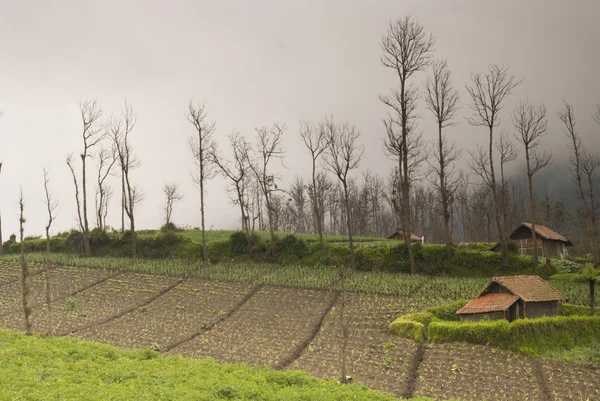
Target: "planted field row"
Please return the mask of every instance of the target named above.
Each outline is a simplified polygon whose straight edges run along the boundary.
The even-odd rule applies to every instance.
[[[265,286],[257,292],[228,319],[216,325],[213,329],[198,337],[173,349],[171,352],[188,356],[203,357],[211,357],[221,362],[238,363],[275,367],[279,365],[305,341],[311,339],[314,327],[319,323],[320,318],[330,307],[333,293],[311,290]]]
[[[412,360],[417,349],[416,343],[390,335],[387,330],[387,323],[390,316],[400,313],[408,313],[416,311],[419,307],[417,303],[406,302],[402,297],[362,294],[346,294],[344,313],[344,323],[350,332],[347,347],[347,371],[353,379],[368,384],[371,388],[381,389],[399,395],[405,395],[407,391],[407,383]],[[309,371],[319,377],[340,379],[341,375],[341,366],[343,342],[341,315],[341,298],[327,316],[319,333],[300,358],[290,365],[290,369],[297,369]]]
[[[160,275],[238,282],[250,284],[282,285],[300,288],[310,288],[334,291],[339,290],[339,272],[336,268],[328,266],[277,266],[262,263],[238,263],[234,262],[206,265],[178,259],[136,260],[124,258],[80,258],[64,254],[52,254],[52,261],[58,264],[68,266],[85,267]],[[350,274],[346,283],[347,290],[355,292],[413,297],[427,302],[434,301],[439,303],[468,298],[477,294],[489,280],[485,278],[437,277],[381,272],[365,272],[357,271]],[[589,305],[589,287],[584,283],[569,282],[552,280],[551,284],[561,291],[574,304]],[[0,262],[0,273],[5,269],[4,265],[10,265],[10,275],[18,280],[18,267],[13,266],[19,255],[4,255]],[[28,254],[27,258],[38,263],[45,257],[41,254]],[[600,286],[596,287],[596,296],[600,299]]]
[[[90,339],[128,348],[152,348],[158,350],[164,350],[208,328],[212,320],[224,314],[238,303],[252,287],[246,284],[221,282],[194,279],[190,279],[177,286],[170,291],[144,307],[139,308],[132,312],[102,325],[95,326],[78,332],[77,336],[84,339]]]

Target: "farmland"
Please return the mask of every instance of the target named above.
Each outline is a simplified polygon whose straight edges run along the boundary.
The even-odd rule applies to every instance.
[[[342,331],[340,316],[341,298],[337,291],[335,270],[328,268],[216,265],[193,269],[179,261],[157,261],[144,263],[125,260],[64,259],[51,270],[52,296],[50,322],[54,336],[70,336],[135,349],[152,348],[165,354],[212,358],[220,362],[238,362],[284,370],[304,370],[320,378],[337,379],[340,375]],[[474,295],[485,280],[479,279],[413,277],[399,274],[354,272],[348,279],[348,286],[353,291],[345,295],[345,321],[350,333],[347,350],[348,373],[357,381],[398,396],[425,396],[437,399],[488,400],[526,399],[531,400],[595,400],[600,396],[600,372],[592,367],[556,361],[539,361],[511,352],[488,347],[459,344],[420,344],[390,335],[387,330],[388,323],[401,314],[414,312],[440,303]],[[8,260],[1,262],[0,299],[0,326],[20,330],[22,326],[19,298],[18,266]],[[35,331],[43,332],[48,325],[41,274],[32,275],[32,322]],[[585,304],[587,286],[570,284],[564,288],[568,297]],[[95,265],[94,268],[74,267],[78,264]],[[162,274],[149,274],[152,269]]]

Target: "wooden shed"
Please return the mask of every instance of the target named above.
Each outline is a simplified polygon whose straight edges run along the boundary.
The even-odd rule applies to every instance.
[[[538,256],[546,258],[564,258],[568,256],[568,247],[573,246],[573,243],[565,237],[545,226],[536,224],[535,227],[537,247]],[[513,231],[509,238],[517,243],[520,254],[529,255],[533,255],[534,249],[532,235],[532,224],[528,222],[523,222],[518,228]],[[497,244],[491,249],[494,251],[499,251],[499,244]]]
[[[492,278],[491,282],[471,301],[456,312],[461,321],[495,320],[504,319],[511,321],[521,318],[538,318],[544,316],[555,316],[561,314],[561,303],[567,299],[561,293],[540,277],[535,275],[522,275],[518,276],[501,276]]]
[[[393,239],[404,240],[404,235],[401,231],[397,231],[387,237],[389,238],[387,239]],[[410,239],[411,237],[411,242],[419,242],[424,243],[424,237],[420,237],[412,233],[411,232]]]

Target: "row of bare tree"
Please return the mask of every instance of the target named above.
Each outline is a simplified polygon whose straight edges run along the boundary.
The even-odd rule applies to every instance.
[[[315,232],[323,243],[324,234],[347,234],[353,256],[354,235],[387,236],[397,230],[409,244],[412,232],[426,236],[428,242],[445,243],[448,256],[453,241],[499,240],[503,261],[507,261],[509,233],[518,221],[541,222],[579,234],[577,227],[586,227],[581,234],[596,261],[600,261],[599,243],[600,157],[586,149],[576,127],[574,109],[567,101],[558,113],[571,150],[569,167],[581,204],[580,210],[570,211],[559,201],[535,199],[534,180],[536,174],[552,162],[552,155],[539,149],[543,138],[548,135],[547,107],[521,100],[511,113],[513,132],[497,130],[505,101],[522,80],[509,73],[508,66],[491,65],[486,72],[472,74],[466,88],[471,114],[465,117],[470,125],[484,128],[488,139],[487,145],[468,152],[468,170],[458,170],[456,163],[463,155],[446,131],[458,122],[456,111],[459,94],[453,84],[450,70],[445,60],[433,60],[435,41],[418,22],[409,16],[391,23],[381,41],[381,63],[394,73],[397,83],[388,94],[379,96],[390,112],[383,120],[385,152],[395,166],[386,178],[369,171],[355,174],[363,158],[364,148],[359,143],[360,133],[353,124],[327,117],[315,122],[301,121],[299,135],[311,160],[310,177],[297,176],[286,189],[274,163],[284,158],[283,140],[287,130],[283,123],[256,128],[253,139],[236,132],[229,135],[229,158],[223,156],[215,138],[216,124],[208,118],[205,106],[190,101],[186,117],[195,129],[188,146],[196,166],[192,176],[199,189],[202,238],[204,260],[208,260],[205,232],[205,202],[207,181],[220,174],[226,179],[233,204],[239,207],[241,227],[247,233],[257,229],[268,229],[274,240],[276,231]],[[78,221],[85,255],[90,255],[90,236],[88,180],[90,158],[97,168],[94,185],[96,228],[105,230],[109,202],[113,194],[106,178],[116,174],[121,178],[121,230],[125,231],[127,217],[131,238],[132,256],[136,255],[135,206],[143,197],[142,191],[132,182],[131,172],[140,165],[130,144],[137,118],[130,104],[126,103],[119,114],[103,119],[103,111],[96,101],[81,101],[80,106],[82,125],[82,148],[79,167],[72,153],[65,158],[73,179]],[[418,107],[423,102],[437,126],[435,140],[427,142],[418,128]],[[170,224],[174,204],[183,198],[176,183],[165,184],[165,223]],[[518,158],[523,155],[526,169],[523,181],[507,175],[507,165]],[[417,73],[432,69],[424,82],[417,82]],[[416,272],[412,249],[407,247],[412,272]],[[600,106],[593,117],[600,125]],[[536,247],[535,228],[532,235]]]

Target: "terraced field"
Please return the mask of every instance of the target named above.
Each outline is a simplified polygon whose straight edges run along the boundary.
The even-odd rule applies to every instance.
[[[535,360],[512,352],[465,344],[419,344],[390,335],[387,331],[387,324],[399,315],[420,310],[456,296],[441,282],[430,280],[393,295],[349,293],[342,297],[336,291],[285,287],[273,285],[172,277],[84,268],[58,267],[51,270],[52,292],[50,326],[55,336],[69,335],[128,348],[153,348],[169,354],[213,358],[220,362],[243,362],[282,370],[301,369],[323,378],[339,378],[343,344],[342,327],[349,329],[347,348],[347,371],[355,380],[402,397],[423,396],[444,399],[455,397],[465,401],[494,400],[576,401],[600,400],[600,371],[591,367],[560,362]],[[18,265],[0,263],[0,327],[22,330],[19,273]],[[44,299],[43,274],[34,274],[31,278],[32,323],[35,331],[44,331],[48,326],[48,315]],[[423,287],[438,294],[434,297],[424,296]]]

